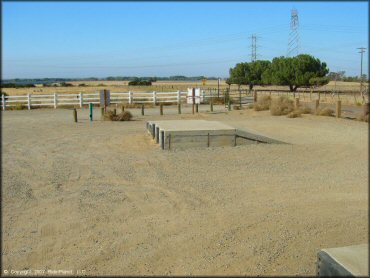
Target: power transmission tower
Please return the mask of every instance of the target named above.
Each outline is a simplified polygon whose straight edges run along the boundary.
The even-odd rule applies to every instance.
[[[361,54],[361,62],[360,79],[360,90],[361,96],[363,100],[364,103],[365,99],[363,89],[363,75],[362,71],[363,59],[363,55],[365,52],[366,48],[362,47],[358,48],[356,48],[360,50],[361,51],[357,52]]]
[[[250,38],[251,38],[251,52],[250,57],[251,55],[251,61],[254,62],[257,60],[257,37],[254,33]]]
[[[298,12],[296,9],[292,9],[291,12],[290,31],[288,45],[287,57],[294,56],[295,56],[299,54],[299,29],[298,31],[299,23]]]

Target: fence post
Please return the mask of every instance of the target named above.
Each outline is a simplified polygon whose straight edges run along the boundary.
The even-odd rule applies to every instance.
[[[76,108],[74,108],[73,113],[74,118],[74,122],[78,123],[77,122],[78,120],[77,119],[77,112]]]
[[[153,91],[153,102],[155,106],[156,104],[156,91]]]
[[[144,115],[144,104],[142,104],[141,109],[141,115]]]
[[[79,94],[79,100],[80,108],[82,108],[83,104],[83,95],[81,91]]]
[[[315,110],[317,114],[319,107],[319,100],[318,98],[315,102]]]
[[[192,88],[192,114],[194,114],[195,99],[195,88]]]
[[[104,112],[104,107],[101,107],[101,119],[104,119],[104,114],[105,110]]]
[[[54,107],[56,110],[57,106],[57,93],[54,93]]]
[[[163,105],[161,102],[160,107],[160,115],[163,115]]]
[[[178,103],[178,114],[181,114],[181,103]]]
[[[177,101],[179,105],[181,102],[181,95],[180,91],[177,91]]]
[[[31,108],[31,94],[28,93],[27,95],[28,101],[28,110],[32,109]]]
[[[199,107],[197,103],[196,105],[196,113],[200,112],[199,111]]]
[[[5,94],[2,94],[2,100],[3,110],[4,112],[6,108],[5,99]]]
[[[336,103],[336,117],[339,118],[341,117],[341,102],[339,99]]]
[[[257,102],[257,91],[255,90],[253,90],[253,94],[254,102]]]
[[[133,92],[129,91],[129,104],[132,104],[132,93]]]

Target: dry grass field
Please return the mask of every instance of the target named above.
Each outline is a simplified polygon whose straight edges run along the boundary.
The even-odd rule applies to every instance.
[[[3,269],[21,270],[25,269],[84,270],[89,275],[315,275],[316,254],[322,248],[368,243],[368,124],[363,122],[309,115],[293,119],[282,116],[271,116],[269,111],[258,112],[251,110],[225,111],[224,107],[215,106],[215,113],[205,113],[176,115],[176,107],[168,108],[166,116],[159,116],[158,109],[146,109],[147,116],[140,116],[140,109],[131,109],[135,120],[128,122],[88,122],[88,109],[78,109],[79,122],[74,124],[71,109],[39,109],[27,111],[2,111],[2,147],[3,175],[2,179]],[[145,128],[145,121],[156,119],[200,119],[220,121],[239,128],[250,128],[271,137],[290,143],[285,145],[262,144],[177,151],[163,151],[152,141]],[[182,111],[190,111],[191,107],[184,107]]]

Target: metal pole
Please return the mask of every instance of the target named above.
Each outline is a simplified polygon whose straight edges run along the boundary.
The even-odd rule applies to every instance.
[[[220,87],[220,78],[218,78],[218,95],[217,95],[219,99]]]
[[[192,88],[192,114],[194,114],[194,110],[195,106],[194,108],[195,104],[195,88]]]
[[[93,121],[93,104],[91,103],[89,103],[89,107],[90,115],[89,113],[90,121]]]

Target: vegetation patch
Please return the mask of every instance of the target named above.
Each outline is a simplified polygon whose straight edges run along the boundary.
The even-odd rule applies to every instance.
[[[287,97],[285,96],[280,96],[280,97],[271,101],[270,109],[271,115],[278,116],[282,115],[286,115],[293,111],[294,109],[294,102]]]
[[[294,110],[287,115],[288,118],[293,118],[302,117],[302,115],[301,110],[297,109],[298,110]]]
[[[317,110],[316,115],[321,116],[334,116],[334,110],[333,110],[329,108],[321,108],[323,109],[318,109],[318,112]]]
[[[129,111],[125,111],[119,114],[115,115],[113,112],[114,111],[109,111],[104,114],[104,120],[109,121],[130,121],[132,119],[132,115]]]
[[[261,111],[268,110],[270,109],[271,101],[271,97],[269,96],[263,96],[257,99],[257,103],[253,105],[254,110],[257,111]]]

